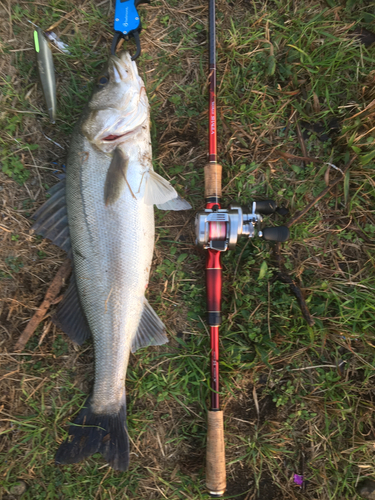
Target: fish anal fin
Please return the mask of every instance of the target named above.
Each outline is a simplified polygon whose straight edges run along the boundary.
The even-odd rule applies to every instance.
[[[133,340],[131,350],[133,353],[142,347],[162,345],[168,342],[168,339],[165,332],[165,326],[148,302],[146,298],[143,311],[137,332]]]
[[[75,279],[74,271],[73,271],[67,291],[59,305],[56,313],[52,319],[54,323],[68,335],[70,339],[80,345],[92,335],[85,315],[82,308]]]
[[[104,189],[104,200],[106,206],[114,204],[119,198],[126,185],[130,188],[127,182],[126,176],[129,160],[123,151],[117,147],[114,151],[111,163],[108,169]]]

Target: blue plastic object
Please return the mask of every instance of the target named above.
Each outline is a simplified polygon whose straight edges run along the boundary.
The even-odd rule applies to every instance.
[[[132,58],[133,61],[140,55],[141,51],[139,35],[142,28],[140,17],[137,10],[138,5],[142,3],[150,3],[150,0],[116,0],[115,7],[114,27],[115,33],[111,49],[112,54],[115,54],[116,49],[119,39],[131,36],[133,36],[135,40],[137,49],[136,53]]]
[[[116,0],[115,10],[114,29],[115,31],[120,33],[125,36],[131,34],[135,30],[139,31],[141,28],[141,24],[139,15],[136,8],[135,1],[133,0],[125,0],[127,1]]]

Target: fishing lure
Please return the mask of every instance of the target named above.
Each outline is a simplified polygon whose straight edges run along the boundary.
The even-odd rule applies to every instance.
[[[56,117],[56,89],[55,72],[50,45],[43,32],[39,27],[35,27],[34,32],[34,44],[36,56],[38,73],[42,87],[44,96],[48,111],[49,116],[52,123],[55,123]]]

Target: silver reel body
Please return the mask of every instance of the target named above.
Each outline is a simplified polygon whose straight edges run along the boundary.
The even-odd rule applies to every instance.
[[[282,242],[287,240],[289,236],[289,230],[286,226],[270,227],[262,229],[261,224],[263,220],[262,214],[272,214],[276,209],[276,204],[272,199],[259,202],[253,202],[251,206],[230,205],[228,209],[221,209],[217,206],[197,213],[195,218],[196,244],[206,249],[210,248],[219,251],[225,251],[229,249],[234,249],[240,236],[246,236],[250,238],[257,236],[269,241],[278,241]]]

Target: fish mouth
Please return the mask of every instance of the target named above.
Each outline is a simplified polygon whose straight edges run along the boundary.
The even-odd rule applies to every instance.
[[[118,140],[133,134],[137,129],[135,130],[130,130],[130,131],[120,135],[111,134],[101,138],[100,141],[103,142],[113,142],[118,141]]]
[[[119,83],[129,79],[129,77],[134,81],[139,81],[140,79],[135,61],[132,60],[130,54],[127,52],[122,52],[119,56],[113,55],[110,59],[110,70],[113,81]]]
[[[125,133],[127,134],[119,135],[109,135],[101,139],[101,141],[108,142],[113,142],[127,135],[129,135],[129,133]]]
[[[118,134],[110,134],[100,138],[99,140],[100,142],[109,143],[114,143],[121,142],[121,139],[126,138],[135,134],[140,131],[140,127],[138,126],[133,130],[126,132],[127,133],[116,135]]]

